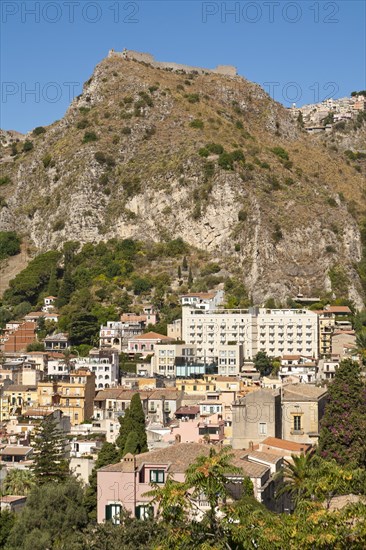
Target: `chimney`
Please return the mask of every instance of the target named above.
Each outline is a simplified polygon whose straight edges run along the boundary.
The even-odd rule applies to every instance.
[[[180,434],[176,434],[175,437],[175,444],[177,444],[181,443],[181,436]]]
[[[249,444],[249,450],[252,451],[254,450],[254,446],[253,441],[250,441]]]

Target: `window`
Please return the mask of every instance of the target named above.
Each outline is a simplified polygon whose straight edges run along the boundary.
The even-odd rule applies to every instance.
[[[148,519],[153,518],[153,507],[149,505],[139,505],[141,506],[136,506],[135,511],[135,515],[137,519],[145,520]]]
[[[267,433],[267,423],[259,423],[259,434],[262,435],[266,435]]]
[[[153,483],[164,483],[165,474],[164,470],[150,470],[150,482]]]
[[[301,416],[299,415],[295,415],[293,418],[294,424],[293,422],[293,427],[294,431],[301,431]]]
[[[118,525],[120,524],[121,505],[119,504],[109,504],[111,505],[106,505],[105,510],[105,516],[107,521],[111,521],[113,524]]]

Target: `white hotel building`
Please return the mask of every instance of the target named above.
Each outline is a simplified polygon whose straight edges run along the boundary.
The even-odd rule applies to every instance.
[[[258,351],[264,350],[269,356],[276,357],[284,355],[302,355],[316,359],[318,355],[318,315],[312,311],[299,309],[278,309],[252,308],[248,310],[223,310],[205,311],[186,306],[182,308],[182,338],[185,343],[196,346],[198,356],[219,356],[220,346],[231,344],[242,344],[244,359],[252,359]]]

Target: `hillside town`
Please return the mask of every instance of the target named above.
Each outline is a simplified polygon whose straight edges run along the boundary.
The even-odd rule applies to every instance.
[[[366,92],[353,92],[350,97],[346,97],[337,99],[331,98],[326,99],[319,103],[311,104],[306,104],[299,108],[294,104],[290,109],[296,119],[300,116],[305,130],[310,133],[314,132],[331,131],[332,127],[337,123],[350,121],[356,119],[358,115],[365,113],[366,109]]]
[[[138,456],[126,454],[121,462],[98,470],[98,482],[102,488],[102,496],[98,502],[98,522],[117,515],[121,506],[142,517],[150,503],[145,495],[150,479],[162,484],[168,472],[177,472],[180,479],[191,462],[210,447],[231,446],[235,455],[235,463],[253,483],[255,498],[271,510],[282,511],[290,505],[287,499],[275,499],[276,474],[283,465],[283,461],[310,451],[318,442],[320,426],[327,401],[327,385],[334,377],[342,360],[360,361],[352,320],[352,310],[347,306],[325,306],[323,310],[309,309],[318,299],[297,295],[296,300],[304,306],[300,309],[272,309],[266,308],[224,309],[224,290],[181,294],[181,317],[167,325],[167,335],[146,329],[159,323],[159,311],[150,304],[143,304],[140,314],[125,311],[118,321],[109,321],[99,329],[99,345],[83,357],[71,346],[68,335],[57,330],[58,315],[55,296],[45,296],[42,310],[28,313],[21,320],[7,322],[1,337],[0,404],[1,442],[0,454],[2,483],[13,469],[30,469],[33,461],[33,434],[40,422],[51,417],[68,440],[65,454],[74,475],[87,485],[103,442],[116,443],[123,419],[135,394],[139,395],[145,420],[148,451]],[[117,504],[111,504],[114,480],[128,487],[137,470],[140,474],[132,502],[128,491],[119,495]],[[44,338],[44,351],[28,351],[36,341],[39,323],[54,322],[55,331]],[[15,495],[1,505],[15,510],[25,504],[26,495]]]

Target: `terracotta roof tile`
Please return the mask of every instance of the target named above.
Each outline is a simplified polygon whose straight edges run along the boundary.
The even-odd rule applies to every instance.
[[[261,442],[260,447],[266,447],[269,449],[272,447],[283,450],[295,452],[305,452],[309,450],[312,446],[310,444],[300,443],[294,442],[273,437],[269,437]]]
[[[175,340],[170,337],[154,332],[147,332],[149,333],[142,334],[131,338],[131,340],[156,340]]]

